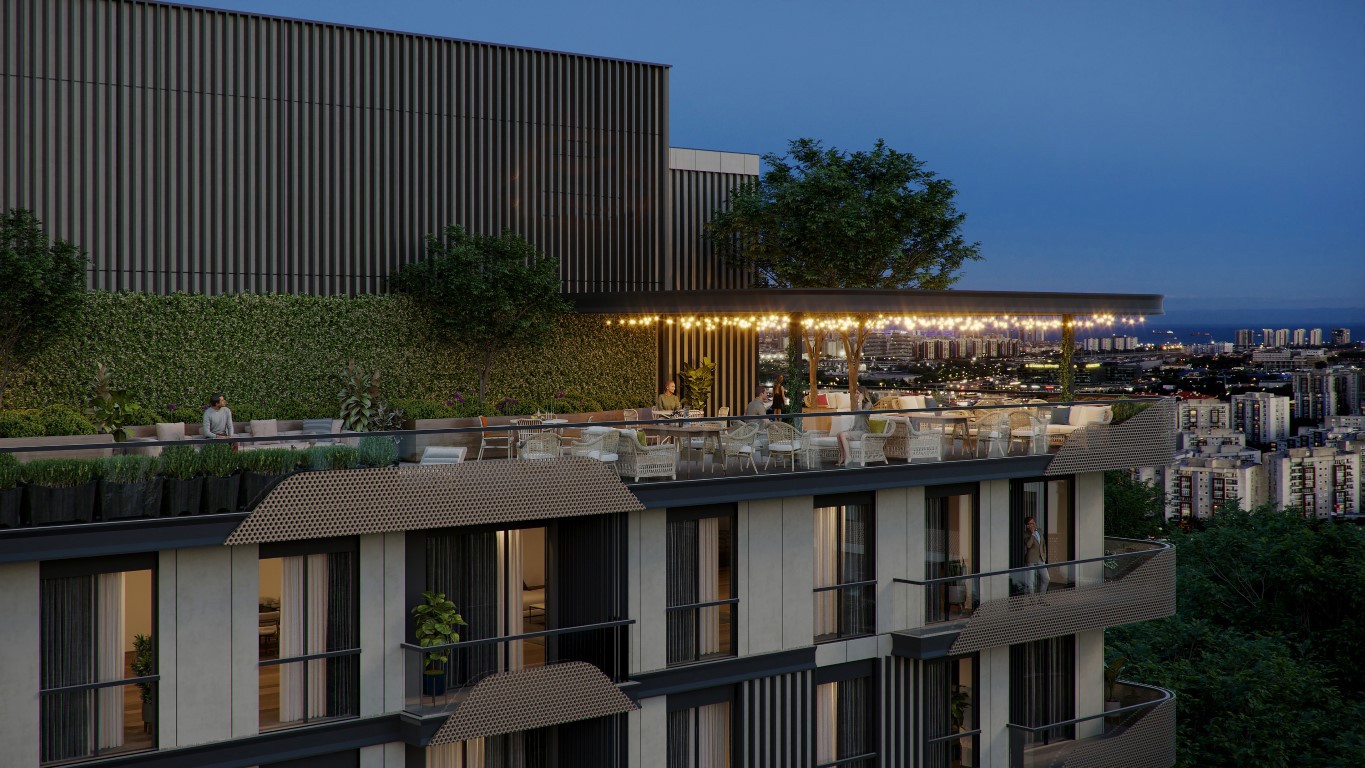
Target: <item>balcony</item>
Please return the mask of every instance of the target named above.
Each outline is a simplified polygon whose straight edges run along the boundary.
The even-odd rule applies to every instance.
[[[1176,611],[1174,546],[1161,542],[1106,538],[1104,556],[1014,569],[925,580],[895,579],[901,591],[898,601],[910,611],[912,627],[893,634],[893,654],[922,659],[937,658],[1170,616]]]
[[[635,622],[633,618],[427,647],[402,643],[404,658],[406,741],[419,746],[434,745],[588,719],[635,709],[617,685],[626,679],[627,627]]]
[[[1175,764],[1176,726],[1176,704],[1174,692],[1166,689],[1133,683],[1119,682],[1115,687],[1115,695],[1119,706],[1106,712],[1040,726],[1030,726],[1008,723],[1011,768],[1067,768],[1083,766],[1124,766],[1128,768],[1169,768]]]

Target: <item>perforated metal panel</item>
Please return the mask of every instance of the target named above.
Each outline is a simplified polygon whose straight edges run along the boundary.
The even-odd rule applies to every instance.
[[[1082,428],[1070,435],[1050,463],[1046,475],[1066,475],[1087,472],[1150,466],[1164,466],[1172,463],[1176,447],[1176,434],[1173,426],[1176,418],[1177,402],[1173,397],[1152,403],[1147,408],[1120,424],[1114,425],[1094,425]]]
[[[608,466],[590,458],[571,457],[553,461],[489,461],[458,464],[304,472],[288,478],[275,487],[224,543],[228,545],[244,544],[604,514],[643,510],[643,506]]]
[[[638,708],[598,668],[584,662],[570,662],[531,669],[493,675],[476,684],[432,738],[430,744],[436,745],[578,721],[627,712]]]
[[[1172,699],[1156,706],[1123,731],[1103,738],[1086,739],[1078,742],[1061,765],[1065,768],[1169,768],[1176,763],[1176,701]]]
[[[1176,609],[1175,549],[1167,549],[1160,552],[1119,580],[1103,584],[1037,594],[1025,594],[984,602],[966,622],[962,631],[950,648],[950,655],[957,655],[1098,629],[1173,615]]]

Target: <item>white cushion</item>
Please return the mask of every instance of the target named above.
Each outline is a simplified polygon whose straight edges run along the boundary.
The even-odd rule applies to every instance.
[[[801,449],[801,442],[799,441],[781,441],[771,442],[769,446],[769,451],[782,452],[792,452]]]
[[[278,435],[278,424],[276,419],[269,419],[267,420],[253,420],[249,422],[248,430],[252,437],[270,437]]]
[[[854,416],[835,416],[831,418],[829,431],[832,435],[851,430],[854,425]]]
[[[838,444],[837,437],[826,437],[823,436],[811,438],[811,442],[813,446],[822,447],[836,447]]]
[[[616,453],[594,450],[588,452],[586,455],[591,458],[605,462],[616,461],[618,457]]]
[[[1068,425],[1080,427],[1096,424],[1109,423],[1112,419],[1112,410],[1110,406],[1104,405],[1095,406],[1071,406],[1068,421]]]
[[[422,464],[450,464],[461,463],[466,456],[467,448],[450,446],[428,446],[423,451],[420,462]]]
[[[924,397],[920,395],[904,395],[897,398],[897,407],[901,409],[921,409],[926,407]]]
[[[182,440],[185,436],[185,424],[182,422],[174,422],[172,423],[159,423],[155,424],[156,436],[156,441]]]

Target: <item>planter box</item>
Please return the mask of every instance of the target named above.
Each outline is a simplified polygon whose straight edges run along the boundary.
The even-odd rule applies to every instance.
[[[59,453],[47,452],[15,452],[10,454],[22,462],[59,456],[63,458],[103,458],[113,455],[114,440],[111,435],[105,434],[91,435],[54,436],[15,438],[0,438],[0,447],[17,447],[63,445],[91,445],[90,449],[71,449]]]
[[[237,511],[241,485],[241,479],[236,473],[228,477],[217,477],[209,476],[203,478],[202,513],[209,514],[231,513]]]
[[[33,525],[44,525],[77,522],[89,522],[93,520],[96,497],[97,483],[93,481],[77,486],[56,488],[33,485],[28,486],[26,493],[29,509],[29,518]]]
[[[163,478],[157,477],[144,482],[134,483],[117,483],[100,480],[100,499],[101,519],[108,520],[154,517],[161,515],[161,501]]]
[[[287,473],[283,475],[277,475],[254,472],[243,472],[242,477],[242,494],[239,500],[244,508],[250,508],[253,504],[258,503],[263,495],[291,473]]]
[[[196,477],[189,480],[179,480],[171,478],[164,478],[163,495],[163,515],[167,517],[195,514],[200,513],[204,478]]]
[[[13,488],[0,491],[0,527],[17,527],[23,525],[22,504],[24,486],[20,485]]]

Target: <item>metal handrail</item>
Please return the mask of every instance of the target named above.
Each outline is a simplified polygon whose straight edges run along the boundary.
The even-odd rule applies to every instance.
[[[550,629],[515,635],[486,638],[434,646],[423,646],[405,642],[400,643],[401,649],[425,652],[432,652],[450,650],[515,641],[538,637],[554,636],[636,624],[636,619],[623,619],[588,625]]]
[[[1045,563],[1003,570],[957,575],[924,580],[915,580],[896,577],[893,582],[922,586],[927,586],[973,579],[1010,575],[1051,568],[1107,561],[1133,557],[1148,556],[1158,552],[1174,549],[1170,542],[1150,541],[1113,537],[1106,537],[1109,540],[1148,544],[1154,545],[1149,549],[1067,561]]]
[[[1012,723],[1006,723],[1007,728],[1030,733],[1039,733],[1072,726],[1084,722],[1152,708],[1158,705],[1175,699],[1176,695],[1174,691],[1156,686],[1137,683],[1129,681],[1118,681],[1123,684],[1133,687],[1146,689],[1158,692],[1162,696],[1153,700],[1130,705],[1095,714],[1041,726],[1028,726]]]
[[[953,741],[968,737],[979,735],[983,733],[982,729],[978,728],[973,730],[959,732],[937,737],[926,739],[924,743],[927,745]]]
[[[258,666],[263,667],[280,665],[284,664],[358,655],[362,652],[360,648],[345,649],[345,650],[322,652],[305,655],[275,659],[259,660]]]
[[[875,759],[880,754],[874,751],[858,755],[841,758],[832,762],[816,764],[815,768],[833,768],[855,762],[859,762],[865,760]]]
[[[150,682],[159,682],[160,674],[154,674],[145,676],[116,680],[79,684],[39,690],[40,695],[46,695],[77,692],[82,691]]]
[[[879,579],[873,579],[854,582],[849,582],[832,585],[817,587],[813,588],[813,592],[822,592],[854,587],[874,585],[878,583]]]
[[[82,443],[0,447],[0,453],[17,452],[50,452],[112,448],[121,446],[142,448],[225,443],[277,442],[294,440],[357,439],[364,437],[391,437],[398,438],[431,435],[526,431],[526,425],[491,424],[474,426],[362,432],[315,433],[267,436],[236,435],[224,438],[211,438],[191,436],[176,440],[141,440],[104,443]],[[831,411],[773,414],[757,416],[735,415],[724,417],[729,422],[770,421],[820,417],[906,415],[962,410],[1014,410],[1022,407],[1045,408],[1068,407],[1075,405],[1103,405],[1121,402],[1138,403],[1153,403],[1168,399],[1163,397],[1127,397],[1108,400],[1071,401],[1025,404],[988,404],[965,406],[941,406],[932,408]],[[592,422],[568,422],[548,426],[557,429],[580,429],[590,427],[633,427],[675,424],[681,421],[716,421],[722,417],[702,417],[692,418],[679,417]]]
[[[692,609],[698,609],[723,605],[735,604],[739,604],[739,597],[699,603],[671,606],[666,606],[665,611],[674,611]]]

